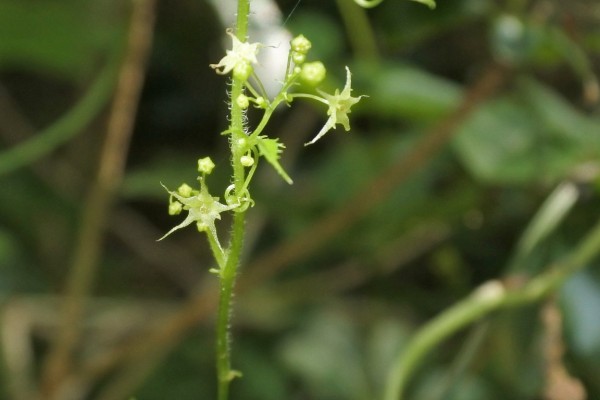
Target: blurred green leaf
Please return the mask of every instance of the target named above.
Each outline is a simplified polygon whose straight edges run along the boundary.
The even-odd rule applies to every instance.
[[[368,398],[368,384],[361,364],[360,349],[356,328],[353,323],[343,312],[329,310],[318,313],[309,321],[304,329],[291,335],[284,341],[280,350],[283,361],[289,369],[295,372],[319,399],[334,399],[347,400]]]
[[[454,143],[459,156],[473,175],[487,182],[499,183],[520,184],[543,181],[555,181],[566,176],[579,164],[595,158],[600,154],[599,137],[597,131],[598,121],[591,117],[587,117],[577,111],[555,93],[532,80],[525,80],[520,83],[519,96],[506,96],[483,105],[463,126]]]
[[[418,400],[494,400],[502,398],[494,395],[494,388],[480,376],[470,374],[457,381],[455,387],[447,393],[443,391],[440,397],[440,389],[446,382],[448,378],[447,373],[449,372],[439,369],[434,369],[427,372],[425,377],[419,384],[414,395],[411,399]]]
[[[598,318],[598,310],[600,310],[600,285],[595,277],[591,273],[584,271],[574,276],[566,282],[561,292],[561,303],[565,312],[566,328],[573,351],[586,358],[600,355],[600,318]]]
[[[535,122],[525,110],[514,99],[505,97],[486,104],[464,124],[454,142],[456,150],[467,168],[478,178],[488,182],[523,183],[528,182],[542,173],[548,173],[548,161],[541,158],[540,153],[536,152],[539,143],[537,128]]]
[[[372,10],[373,20],[376,21],[377,31],[386,33],[380,37],[386,48],[406,50],[421,44],[429,39],[445,35],[458,27],[464,27],[474,23],[492,9],[494,3],[489,0],[446,0],[437,2],[437,9],[433,12],[423,7],[418,7],[404,1],[387,1],[379,7]]]
[[[598,117],[586,116],[547,86],[533,79],[523,79],[519,81],[519,92],[525,99],[544,129],[551,136],[562,138],[571,143],[584,149],[588,147],[590,156],[597,156],[600,151],[600,120]]]
[[[401,117],[409,119],[429,119],[439,117],[450,111],[460,99],[461,93],[460,87],[456,84],[415,67],[398,63],[387,63],[383,65],[373,64],[359,64],[354,71],[359,92],[368,95],[368,99],[356,110],[360,112],[367,112],[376,116]]]
[[[374,323],[366,342],[366,369],[375,388],[379,391],[384,387],[391,366],[395,356],[406,344],[410,337],[410,328],[407,323],[401,320],[389,319],[382,319]]]
[[[234,359],[235,366],[243,373],[243,377],[234,385],[232,398],[239,398],[237,393],[243,393],[243,398],[261,400],[279,400],[287,398],[286,393],[286,375],[280,364],[274,358],[269,351],[265,351],[265,345],[260,343],[245,342],[243,339],[236,341],[235,346],[237,350]]]
[[[528,20],[509,14],[502,14],[495,19],[492,29],[490,46],[496,58],[511,64],[532,64],[544,68],[564,63],[568,65],[580,79],[585,81],[594,75],[592,63],[582,46],[573,40],[570,33],[565,31],[563,27],[551,24],[543,23],[534,19]]]
[[[97,63],[98,51],[103,49],[122,32],[124,20],[120,21],[109,13],[111,0],[94,1],[90,0],[49,0],[45,1],[25,0],[3,0],[0,4],[0,62],[0,68],[19,68],[47,74],[54,74],[62,79],[79,79],[90,71]]]

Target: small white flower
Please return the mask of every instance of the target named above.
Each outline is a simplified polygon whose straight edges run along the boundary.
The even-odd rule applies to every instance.
[[[229,28],[226,32],[232,39],[233,43],[232,50],[227,50],[225,56],[220,60],[218,64],[210,64],[211,68],[215,69],[217,73],[223,75],[227,74],[237,67],[238,68],[244,67],[258,62],[256,57],[260,43],[255,43],[241,42],[233,33]]]
[[[351,97],[351,73],[348,67],[346,67],[347,77],[345,86],[341,93],[336,89],[335,93],[332,95],[319,91],[326,101],[329,107],[327,114],[329,117],[326,123],[313,140],[304,145],[309,145],[314,143],[318,140],[330,130],[332,129],[336,129],[336,124],[341,124],[347,132],[350,130],[350,125],[348,115],[351,111],[351,107],[355,104],[359,102],[361,98],[366,96]]]

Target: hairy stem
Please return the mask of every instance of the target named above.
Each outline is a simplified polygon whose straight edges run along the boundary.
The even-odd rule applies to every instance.
[[[241,254],[244,235],[245,211],[234,213],[233,225],[229,247],[226,252],[226,262],[220,274],[219,306],[217,319],[216,336],[216,362],[218,382],[218,400],[227,400],[229,392],[229,384],[236,374],[231,370],[229,328],[234,285]],[[242,196],[244,191],[245,171],[240,159],[243,155],[244,148],[238,145],[238,139],[245,137],[243,111],[235,101],[244,90],[244,82],[233,77],[230,97],[231,111],[230,127],[231,135],[230,143],[232,156],[233,180],[236,196]],[[250,0],[238,0],[236,35],[241,42],[246,41]]]

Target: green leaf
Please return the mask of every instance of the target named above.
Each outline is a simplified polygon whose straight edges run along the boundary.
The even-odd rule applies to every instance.
[[[3,0],[0,4],[0,62],[0,68],[13,68],[45,73],[69,80],[76,80],[87,76],[98,62],[98,56],[120,36],[124,27],[125,19],[116,19],[112,11],[117,3],[112,0],[100,2],[91,0],[34,1],[12,0]]]
[[[362,366],[363,362],[359,340],[360,334],[357,326],[349,316],[341,310],[330,309],[311,316],[301,330],[292,333],[283,342],[280,348],[280,356],[283,362],[301,381],[303,386],[307,387],[318,399],[347,399],[352,400],[372,398],[369,394],[368,381],[365,370]]]
[[[260,136],[258,142],[258,146],[260,154],[269,162],[278,173],[288,184],[292,184],[294,182],[292,180],[282,167],[279,162],[280,154],[285,146],[281,143],[278,142],[278,139],[271,139],[264,136]]]
[[[597,313],[600,306],[600,286],[596,277],[588,271],[584,271],[577,274],[567,281],[563,287],[561,295],[561,303],[565,312],[566,328],[573,351],[580,356],[588,357],[600,354],[600,319],[597,318]]]
[[[597,159],[600,150],[597,132],[598,119],[592,116],[587,116],[576,109],[555,92],[532,80],[519,81],[519,95],[500,98],[483,105],[462,127],[454,142],[456,150],[469,170],[476,176],[488,182],[520,184],[543,181],[552,182],[562,179],[575,171],[578,165]]]
[[[369,101],[362,104],[358,111],[378,116],[396,118],[400,117],[415,120],[426,120],[437,119],[451,111],[460,100],[462,93],[462,89],[450,81],[405,64],[389,62],[391,63],[373,64],[362,63],[353,68],[357,88],[363,93],[370,96]]]

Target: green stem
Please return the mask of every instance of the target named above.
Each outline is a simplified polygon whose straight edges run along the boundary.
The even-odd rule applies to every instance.
[[[356,59],[379,62],[380,56],[378,50],[377,41],[371,25],[367,17],[365,10],[348,0],[337,0],[339,10],[345,25],[347,34],[354,50]],[[359,0],[355,2],[364,8],[371,8],[377,6],[382,0],[372,1]]]
[[[558,263],[544,273],[534,278],[528,283],[520,288],[509,290],[499,281],[488,282],[478,289],[469,297],[448,309],[421,328],[413,338],[401,355],[396,359],[392,367],[383,400],[402,400],[410,379],[429,351],[443,340],[469,324],[499,309],[516,307],[534,303],[544,298],[556,290],[574,273],[585,267],[590,261],[600,253],[600,221],[587,235],[578,247],[565,261]]]
[[[230,245],[226,253],[225,265],[220,274],[220,282],[219,305],[216,332],[216,361],[218,384],[218,400],[227,400],[229,393],[229,385],[236,373],[232,371],[230,358],[231,350],[229,330],[233,292],[237,270],[241,254],[244,235],[245,212],[235,212],[233,222]],[[230,145],[232,154],[233,182],[235,189],[235,194],[239,196],[243,195],[245,176],[245,170],[240,160],[244,153],[244,148],[238,145],[238,139],[245,137],[243,118],[243,111],[237,104],[235,100],[244,90],[244,82],[233,77],[230,99],[231,109],[231,123],[230,127],[231,135]],[[245,42],[247,34],[250,0],[238,0],[236,35],[240,41]]]
[[[122,46],[120,42],[118,48],[95,81],[77,104],[50,126],[38,133],[30,139],[5,151],[0,154],[0,176],[13,172],[45,156],[80,133],[101,110],[105,106],[113,92],[122,57]]]
[[[289,97],[314,97],[310,95],[292,94],[287,94],[287,90],[297,81],[294,79],[289,79],[279,93],[268,106],[259,123],[255,129],[250,136],[254,138],[258,137],[263,130],[270,119],[273,113],[280,103],[286,100],[286,96]],[[316,96],[315,95],[314,99],[325,102]]]
[[[211,251],[220,270],[224,268],[226,261],[226,257],[217,237],[213,234],[211,230],[207,230],[206,233],[211,250]]]
[[[225,266],[220,276],[220,288],[219,307],[217,321],[217,362],[218,384],[218,400],[228,400],[229,385],[232,379],[236,377],[236,372],[231,369],[230,352],[231,354],[231,343],[229,330],[233,292],[237,269],[239,262],[242,248],[244,232],[245,212],[236,212],[234,216],[233,228],[231,245]]]

